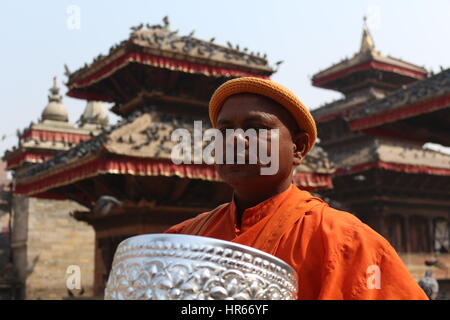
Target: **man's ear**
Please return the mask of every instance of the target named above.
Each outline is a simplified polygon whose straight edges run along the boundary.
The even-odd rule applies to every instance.
[[[293,139],[294,151],[294,155],[293,153],[294,159],[293,163],[295,166],[300,165],[300,164],[305,156],[306,156],[307,150],[309,143],[310,138],[308,133],[304,132],[300,132],[294,136]]]

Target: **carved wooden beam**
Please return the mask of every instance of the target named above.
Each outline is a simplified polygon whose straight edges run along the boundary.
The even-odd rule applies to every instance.
[[[104,195],[109,195],[120,199],[124,197],[124,195],[121,191],[116,189],[117,185],[110,182],[105,175],[98,175],[93,178],[93,182],[95,186],[95,191],[97,199],[98,198]]]
[[[176,185],[169,197],[170,202],[171,201],[175,201],[179,199],[186,190],[191,180],[187,178],[183,178],[176,182]]]
[[[114,78],[114,75],[112,75],[109,77],[108,78],[110,82],[113,86],[114,88],[120,95],[123,100],[124,101],[128,101],[129,99],[128,95],[126,93],[123,89]]]

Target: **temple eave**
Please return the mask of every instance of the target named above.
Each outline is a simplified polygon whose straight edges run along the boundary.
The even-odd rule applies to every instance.
[[[338,168],[335,173],[335,176],[339,176],[348,175],[365,171],[372,169],[380,169],[394,171],[400,171],[400,172],[417,174],[419,173],[432,175],[445,176],[450,176],[450,167],[446,168],[423,165],[408,164],[383,161],[373,161],[369,162],[363,163],[356,165]]]
[[[274,70],[268,67],[254,68],[244,65],[237,65],[211,62],[210,60],[186,59],[179,57],[164,56],[161,51],[158,55],[150,53],[145,50],[135,50],[133,51],[127,51],[120,55],[112,57],[97,63],[95,67],[90,68],[85,72],[78,72],[76,76],[70,77],[68,84],[70,91],[76,88],[86,87],[108,76],[121,68],[125,67],[129,64],[134,62],[154,67],[168,69],[168,70],[202,74],[209,76],[221,77],[244,76],[257,76],[266,78],[272,74]]]
[[[95,176],[103,174],[128,174],[138,176],[175,176],[212,181],[219,181],[219,177],[213,168],[207,165],[176,165],[170,162],[170,160],[149,158],[135,158],[123,156],[114,156],[114,158],[93,157],[87,161],[85,161],[78,165],[59,168],[56,173],[44,172],[39,177],[32,177],[25,180],[19,180],[16,189],[17,193],[30,196],[50,190],[54,188],[66,185]]]
[[[366,62],[331,72],[323,72],[315,75],[312,79],[312,84],[317,87],[328,88],[329,84],[333,81],[338,79],[342,79],[351,74],[357,72],[376,70],[393,73],[409,78],[419,80],[426,78],[427,73],[414,70],[382,62],[370,61]]]
[[[403,105],[403,106],[395,108],[390,108],[377,113],[365,116],[355,117],[350,121],[350,129],[354,131],[376,127],[388,123],[398,121],[402,119],[408,118],[448,108],[450,105],[450,95],[448,94],[427,100],[415,103]]]

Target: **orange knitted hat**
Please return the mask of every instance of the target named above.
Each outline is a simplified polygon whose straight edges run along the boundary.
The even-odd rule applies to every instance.
[[[211,98],[209,104],[209,116],[213,127],[216,127],[217,118],[221,108],[225,100],[232,95],[240,93],[253,93],[267,97],[275,101],[288,110],[295,119],[300,129],[308,133],[310,137],[309,147],[307,153],[311,150],[317,137],[317,130],[315,121],[309,111],[297,97],[290,90],[283,86],[270,80],[253,77],[243,77],[230,80],[221,85],[214,93]]]

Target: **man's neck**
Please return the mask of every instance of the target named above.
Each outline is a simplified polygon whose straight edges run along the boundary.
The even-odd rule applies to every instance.
[[[285,191],[289,188],[292,183],[291,181],[287,181],[275,187],[272,186],[270,189],[251,188],[247,188],[243,190],[238,190],[234,189],[234,196],[233,196],[236,207],[236,223],[240,229],[243,212],[247,209],[253,207],[262,202]]]

